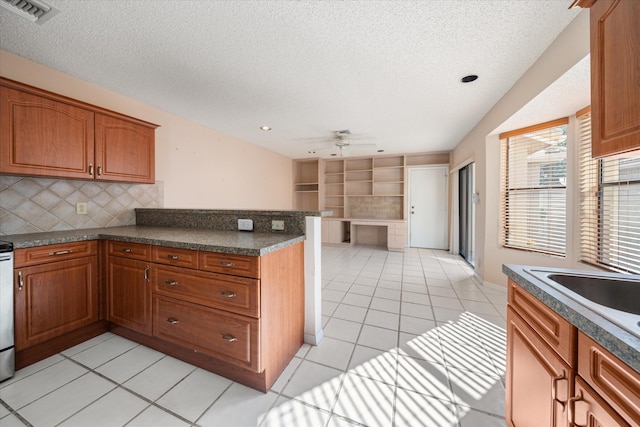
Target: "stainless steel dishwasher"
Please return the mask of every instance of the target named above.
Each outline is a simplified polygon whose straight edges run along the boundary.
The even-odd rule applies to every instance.
[[[14,375],[15,363],[14,340],[14,309],[13,286],[13,245],[9,242],[0,241],[0,381],[6,380]]]

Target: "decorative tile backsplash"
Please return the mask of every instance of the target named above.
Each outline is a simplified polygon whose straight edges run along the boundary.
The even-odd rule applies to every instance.
[[[163,183],[149,184],[136,184],[103,182],[0,175],[0,235],[19,234],[44,231],[51,231],[129,225],[135,224],[135,208],[163,208]],[[76,214],[76,206],[78,202],[87,204],[87,215]]]

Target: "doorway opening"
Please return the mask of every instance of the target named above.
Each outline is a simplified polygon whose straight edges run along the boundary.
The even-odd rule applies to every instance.
[[[470,265],[475,267],[474,256],[474,237],[475,215],[475,205],[477,201],[477,197],[475,191],[475,164],[471,163],[458,170],[458,188],[459,216],[458,220],[459,226],[459,253]]]

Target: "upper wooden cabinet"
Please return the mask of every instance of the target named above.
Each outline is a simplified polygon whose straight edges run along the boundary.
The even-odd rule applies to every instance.
[[[640,1],[633,0],[578,0],[577,5],[590,7],[591,95],[592,119],[592,157],[601,157],[613,155],[640,155]]]
[[[115,117],[99,114],[95,114],[95,146],[96,178],[100,180],[151,183],[155,182],[155,148],[154,129],[149,127]]]
[[[155,182],[155,131],[156,125],[118,114],[65,97],[5,79],[0,78],[0,173],[82,179],[91,179],[126,182],[151,183]]]

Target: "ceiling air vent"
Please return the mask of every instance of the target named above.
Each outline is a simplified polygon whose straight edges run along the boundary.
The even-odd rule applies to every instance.
[[[20,16],[38,24],[42,24],[58,13],[58,10],[47,4],[41,1],[35,0],[0,0],[0,6]]]

